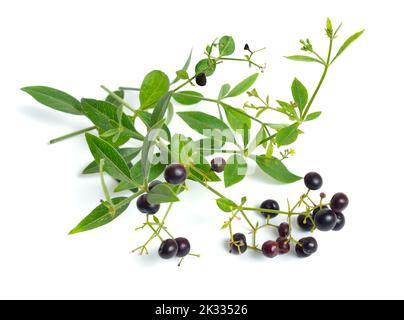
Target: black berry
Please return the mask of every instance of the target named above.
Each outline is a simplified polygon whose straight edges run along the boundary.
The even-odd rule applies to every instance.
[[[265,256],[269,258],[273,258],[279,255],[279,245],[277,242],[269,240],[269,241],[264,242],[264,243],[262,246],[262,251]]]
[[[247,243],[245,235],[241,233],[237,233],[233,235],[233,240],[230,245],[230,252],[234,254],[240,254],[244,253],[247,249]]]
[[[315,217],[315,221],[317,229],[321,231],[329,231],[333,229],[336,225],[337,221],[337,218],[335,214],[332,210],[325,208],[323,208],[316,213]]]
[[[289,235],[290,231],[290,228],[288,223],[281,223],[278,228],[278,230],[280,237],[285,238]]]
[[[250,51],[250,48],[248,44],[246,43],[244,47],[244,50],[249,51]]]
[[[168,259],[172,258],[176,255],[178,251],[178,247],[177,242],[173,239],[168,239],[164,241],[163,241],[160,246],[158,252],[159,256],[164,259]]]
[[[322,178],[318,173],[314,172],[311,172],[307,174],[306,175],[304,178],[304,182],[307,188],[311,190],[317,190],[321,188],[323,183]]]
[[[139,211],[146,214],[153,214],[157,213],[160,208],[160,205],[158,204],[150,204],[147,200],[147,196],[148,195],[144,194],[140,196],[139,196],[136,203]]]
[[[345,217],[342,213],[338,212],[335,213],[335,214],[337,218],[337,222],[335,226],[332,230],[335,231],[339,231],[343,229],[345,225]]]
[[[276,240],[277,244],[278,242],[279,250],[279,254],[287,254],[290,250],[290,243],[288,239],[286,238],[281,237]]]
[[[314,225],[310,217],[306,217],[306,215],[299,215],[297,219],[298,224],[301,229],[305,231],[310,231],[313,229]]]
[[[313,254],[317,251],[318,247],[318,244],[315,238],[311,237],[307,237],[299,240],[299,244],[300,243],[304,253],[308,255],[312,255]]]
[[[303,250],[302,246],[299,244],[298,243],[295,247],[295,250],[298,257],[302,258],[306,258],[310,256],[310,254],[306,254]]]
[[[197,75],[195,80],[198,85],[201,86],[205,86],[207,82],[206,74],[205,73],[201,73]]]
[[[178,185],[184,183],[187,178],[187,172],[185,167],[181,164],[172,164],[166,167],[164,174],[165,180],[169,183],[173,185]]]
[[[216,172],[219,173],[223,172],[225,168],[226,162],[222,157],[218,157],[211,160],[211,169]]]
[[[279,204],[274,200],[268,199],[270,200],[266,200],[261,204],[260,208],[265,209],[276,210],[280,210]],[[268,217],[273,218],[279,215],[276,213],[260,212],[266,217]]]
[[[178,257],[182,257],[187,256],[190,251],[190,247],[191,249],[190,243],[186,238],[180,237],[175,239],[176,243],[177,243],[178,249],[176,256]]]
[[[155,180],[151,182],[150,183],[148,187],[149,190],[151,190],[156,186],[162,183],[162,182],[158,180]]]
[[[337,212],[340,212],[344,210],[348,206],[349,202],[349,200],[347,196],[343,193],[339,192],[340,193],[336,193],[332,198],[330,203],[331,207],[331,209]]]
[[[318,207],[313,210],[312,215],[313,219],[314,219],[318,211],[322,210],[320,209],[328,208],[328,206],[320,206],[322,207]]]

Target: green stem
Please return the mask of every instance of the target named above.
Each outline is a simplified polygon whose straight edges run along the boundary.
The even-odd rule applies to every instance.
[[[226,61],[238,61],[251,63],[253,65],[259,68],[259,69],[263,68],[261,66],[254,62],[248,59],[238,58],[221,57],[218,59]]]
[[[327,73],[330,65],[331,54],[332,52],[333,39],[331,36],[330,40],[329,47],[326,64],[325,64],[323,73],[317,86],[305,110],[302,115],[302,120],[304,120],[308,113],[323,83]]]
[[[104,173],[104,168],[105,160],[103,159],[100,160],[100,165],[99,169],[100,175],[101,184],[103,189],[104,194],[108,203],[114,208],[113,202],[111,200],[110,194],[108,190],[107,186],[105,182]]]
[[[96,129],[96,126],[92,126],[87,128],[86,128],[70,133],[59,137],[51,140],[50,139],[49,144],[54,144],[56,143],[67,139],[73,137]]]
[[[298,215],[303,213],[292,213],[285,211],[276,210],[260,208],[247,207],[243,207],[240,209],[247,211],[253,211],[269,213],[273,213],[287,215],[291,214],[292,215]]]
[[[131,111],[136,115],[138,111],[135,109],[128,103],[123,99],[107,88],[103,85],[101,85],[101,88],[108,93],[114,98],[119,101],[123,105]]]

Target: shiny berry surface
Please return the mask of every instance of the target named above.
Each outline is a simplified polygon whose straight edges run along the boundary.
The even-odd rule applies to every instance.
[[[318,230],[323,231],[329,231],[333,229],[336,225],[337,221],[337,218],[335,214],[332,210],[326,208],[322,208],[324,209],[319,210],[316,215],[315,218],[315,223]]]
[[[172,164],[166,167],[164,174],[164,177],[167,182],[173,185],[178,185],[184,183],[187,178],[187,172],[185,167],[181,164]]]
[[[161,244],[158,251],[159,256],[164,259],[168,259],[172,258],[177,255],[178,250],[178,246],[176,241],[173,239],[166,239],[168,240],[164,240]]]
[[[153,214],[157,213],[160,208],[160,205],[158,204],[150,204],[147,200],[147,196],[148,195],[144,194],[140,196],[139,196],[136,203],[139,211],[146,214]]]
[[[318,244],[315,238],[311,237],[305,237],[307,238],[302,238],[299,242],[301,245],[304,253],[310,255],[314,254],[317,250],[318,248]]]
[[[217,157],[211,160],[211,169],[216,172],[219,173],[223,172],[225,168],[226,164],[226,160],[221,157]]]
[[[305,215],[299,215],[297,219],[298,224],[301,229],[305,231],[311,231],[314,226],[314,225],[311,219]]]
[[[207,82],[206,74],[205,73],[201,73],[197,75],[195,79],[196,83],[200,86],[205,86]]]
[[[298,244],[297,244],[295,248],[296,255],[300,258],[306,258],[310,256],[310,254],[305,253],[303,250],[302,246]]]
[[[177,243],[178,249],[176,256],[179,257],[183,257],[189,254],[191,248],[190,243],[187,238],[179,237],[175,239],[176,243]]]
[[[340,212],[336,212],[335,214],[337,218],[337,222],[335,226],[332,230],[335,231],[339,231],[343,229],[345,225],[345,218],[344,214]]]
[[[247,249],[247,243],[245,235],[241,233],[237,233],[233,235],[233,241],[230,245],[230,252],[234,254],[240,254],[244,253]]]
[[[279,237],[276,241],[278,244],[279,250],[279,254],[285,254],[289,253],[290,249],[290,243],[288,239],[287,238]]]
[[[269,241],[264,242],[262,246],[262,252],[265,256],[269,258],[273,258],[279,255],[279,245],[277,242],[269,240]]]
[[[278,232],[280,237],[287,238],[285,237],[289,236],[290,232],[290,228],[288,223],[281,223],[278,228]]]
[[[340,193],[336,193],[332,198],[330,202],[331,209],[335,211],[336,212],[340,212],[346,209],[349,203],[349,200],[347,196],[343,193],[339,192]]]
[[[304,182],[307,188],[311,190],[317,190],[321,188],[323,183],[322,177],[317,173],[315,172],[311,172],[307,174],[306,175],[304,178]]]
[[[261,204],[260,208],[265,209],[276,210],[280,210],[280,206],[279,205],[275,200],[269,199],[267,200],[266,200]],[[266,217],[274,218],[274,217],[278,216],[278,213],[260,212]]]

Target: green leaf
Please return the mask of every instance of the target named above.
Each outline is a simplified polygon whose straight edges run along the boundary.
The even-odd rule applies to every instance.
[[[119,121],[119,115],[118,108],[114,105],[108,102],[99,100],[89,99],[82,99],[82,108],[85,114],[94,124],[97,128],[101,134],[108,131],[112,129],[116,129],[120,128]],[[143,136],[134,128],[133,122],[126,114],[122,113],[121,116],[121,124],[124,129],[121,133],[119,142],[117,145],[123,144],[129,140],[129,138],[132,138],[143,141]],[[112,141],[108,140],[110,142]]]
[[[183,91],[175,93],[173,95],[174,100],[179,103],[185,105],[191,105],[196,104],[200,102],[204,96],[200,93],[195,91]]]
[[[29,94],[37,101],[44,105],[59,111],[63,112],[77,115],[81,115],[82,111],[80,102],[75,98],[68,94],[62,91],[52,88],[44,86],[33,86],[20,89]]]
[[[245,177],[247,169],[247,164],[244,158],[241,156],[237,154],[238,155],[232,155],[227,161],[224,172],[224,180],[225,186],[226,188],[231,186],[239,182]]]
[[[209,131],[204,133],[204,130],[210,130],[212,131],[216,129],[220,131],[226,131],[230,130],[228,126],[223,122],[219,119],[215,117],[202,112],[194,111],[187,112],[178,112],[177,114],[193,129],[199,133],[203,135],[208,135]]]
[[[225,212],[230,212],[237,208],[237,204],[236,204],[232,201],[230,199],[224,198],[218,198],[220,199],[216,199],[216,203],[219,208],[220,209]]]
[[[165,115],[172,96],[172,92],[170,91],[163,95],[158,101],[153,111],[151,119],[151,125],[153,125],[164,118]]]
[[[122,180],[130,183],[132,181],[129,168],[124,158],[120,154],[112,145],[105,141],[89,133],[86,133],[85,136],[90,150],[94,158],[98,165],[99,165],[101,159],[105,160],[104,170],[113,177],[119,180]]]
[[[281,131],[280,130],[289,126],[289,124],[281,123],[277,124],[273,123],[271,123],[267,125],[269,126],[269,127],[277,131]]]
[[[157,204],[171,202],[175,202],[179,201],[179,199],[174,191],[169,184],[165,183],[161,183],[152,188],[152,189],[147,195],[147,201],[152,204]]]
[[[235,86],[227,95],[226,98],[233,97],[237,96],[243,93],[249,89],[255,82],[259,74],[257,73],[254,74],[248,77]]]
[[[100,227],[114,220],[120,215],[128,208],[129,204],[125,205],[120,208],[112,215],[109,211],[106,205],[100,204],[88,215],[73,229],[69,233],[70,235],[86,231]],[[112,199],[112,203],[116,205],[128,198],[124,197],[118,197]]]
[[[299,134],[298,128],[300,123],[296,123],[281,129],[277,132],[276,137],[276,142],[278,146],[278,147],[288,145],[296,141],[297,138]]]
[[[321,112],[315,112],[308,114],[305,119],[305,121],[311,121],[317,119],[321,114]]]
[[[363,30],[354,34],[347,39],[340,48],[339,50],[333,59],[331,63],[333,63],[348,47],[363,34],[365,30]]]
[[[211,169],[210,165],[205,163],[199,163],[201,164],[196,164],[193,166],[197,169],[196,170],[191,166],[189,167],[189,171],[190,175],[188,177],[189,180],[193,180],[195,181],[200,180],[210,182],[217,182],[221,181],[220,177],[213,171]]]
[[[182,70],[178,70],[176,73],[179,78],[185,80],[189,79],[189,76],[187,72]]]
[[[288,114],[293,115],[297,117],[297,114],[295,108],[289,103],[283,101],[277,100],[276,100],[279,105],[281,106],[282,110]]]
[[[233,107],[224,103],[221,103],[225,111],[227,119],[229,123],[231,128],[234,130],[241,130],[245,128],[246,126],[249,130],[251,127],[251,119],[247,116],[245,111],[241,109]]]
[[[182,71],[187,72],[188,69],[192,58],[192,50],[191,50],[185,63],[181,70]],[[180,78],[177,73],[177,77],[173,80],[171,84],[174,84],[180,80]]]
[[[225,84],[221,87],[218,97],[219,101],[220,100],[224,98],[228,93],[230,91],[231,87],[229,84]]]
[[[139,118],[143,121],[145,125],[149,128],[152,126],[152,114],[146,111],[139,111],[138,114]],[[166,135],[164,138],[165,139],[168,141],[172,140],[171,139],[171,134],[169,129],[167,125],[165,124],[163,124],[162,129],[165,131]]]
[[[195,67],[195,74],[205,73],[205,74],[207,77],[212,75],[215,72],[216,68],[216,64],[215,60],[203,59],[199,61]]]
[[[266,147],[267,141],[266,142],[267,134],[265,130],[263,125],[261,127],[254,138],[253,138],[248,147],[249,154],[250,154],[258,147],[262,144],[265,148]]]
[[[316,62],[322,64],[324,64],[321,61],[315,58],[309,56],[301,55],[294,55],[292,56],[288,56],[284,57],[290,60],[302,62]]]
[[[170,124],[174,116],[174,107],[172,103],[173,102],[169,102],[168,106],[167,107],[166,124],[166,125]]]
[[[114,191],[119,192],[136,188],[144,184],[144,178],[141,161],[139,161],[134,164],[130,170],[131,175],[133,182],[129,183],[124,181],[122,181],[115,187]],[[159,177],[165,169],[166,165],[159,163],[155,164],[152,164],[150,168],[149,174],[148,181],[152,181]]]
[[[148,108],[154,105],[162,96],[168,92],[170,84],[168,76],[163,72],[159,70],[154,70],[147,74],[144,79],[141,85],[139,97],[142,109]]]
[[[307,90],[301,82],[296,78],[295,78],[292,84],[292,93],[294,100],[297,104],[300,111],[302,112],[304,109],[307,103],[308,99],[308,94]]]
[[[143,174],[144,177],[148,177],[149,175],[151,163],[150,160],[151,155],[151,151],[153,151],[155,142],[159,134],[159,129],[161,129],[164,123],[164,119],[162,119],[159,121],[150,128],[144,140],[142,148],[141,157],[141,162],[142,166]]]
[[[290,172],[282,162],[278,159],[274,157],[270,158],[263,156],[257,156],[256,161],[257,165],[267,174],[276,180],[283,183],[292,183],[302,179],[298,176]]]
[[[110,103],[118,107],[122,105],[122,103],[113,96],[110,94],[109,94],[106,99],[105,101]],[[122,90],[118,90],[113,92],[114,94],[122,99],[124,99],[124,91]]]
[[[134,159],[140,152],[142,148],[123,148],[117,150],[120,154],[125,160],[128,163]],[[82,172],[82,174],[90,174],[99,173],[99,167],[96,161],[92,161]]]
[[[230,36],[223,36],[219,41],[219,50],[220,56],[228,56],[234,53],[235,49],[235,44],[234,39]]]

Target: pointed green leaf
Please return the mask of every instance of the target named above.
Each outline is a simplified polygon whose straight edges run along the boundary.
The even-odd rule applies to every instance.
[[[298,122],[287,127],[280,129],[276,135],[276,142],[278,146],[278,147],[288,145],[296,141],[297,138],[299,133],[298,129],[299,125]]]
[[[86,231],[100,227],[114,220],[120,215],[128,208],[129,204],[126,205],[120,208],[113,214],[111,214],[105,204],[100,204],[88,215],[73,229],[69,233],[70,235]],[[112,198],[112,203],[116,205],[118,204],[126,199],[128,199],[125,197]]]
[[[216,199],[216,201],[217,206],[223,211],[226,212],[230,212],[237,208],[237,204],[236,204],[232,201],[230,199],[224,198],[223,198]]]
[[[270,158],[263,156],[256,156],[256,162],[263,172],[264,172],[276,180],[283,183],[292,183],[302,179],[302,178],[290,172],[282,162],[278,159],[274,157]]]
[[[230,91],[231,87],[229,84],[225,84],[221,87],[218,97],[219,101],[220,100],[224,98],[228,93]]]
[[[290,60],[302,62],[316,62],[322,64],[324,64],[321,61],[315,58],[309,56],[301,55],[294,55],[292,56],[288,56],[284,57]]]
[[[168,76],[163,72],[159,70],[154,70],[147,74],[144,79],[141,85],[139,96],[140,101],[142,110],[148,108],[154,105],[162,96],[168,92],[170,84]]]
[[[68,94],[62,91],[52,88],[44,86],[32,86],[23,88],[21,90],[29,94],[37,101],[44,105],[59,111],[76,115],[81,115],[82,111],[80,102],[75,98]]]
[[[214,130],[216,129],[221,131],[225,131],[230,130],[228,126],[224,122],[219,119],[215,117],[202,112],[194,111],[187,112],[180,112],[176,113],[193,129],[204,136],[209,132],[204,132],[204,130]]]
[[[307,103],[308,99],[308,94],[307,90],[301,82],[296,78],[295,78],[292,84],[292,93],[294,100],[297,104],[300,111],[302,112],[304,109]]]
[[[333,59],[331,63],[333,63],[348,47],[363,34],[365,30],[363,30],[354,34],[347,39],[340,48],[339,50]]]
[[[185,63],[181,70],[182,71],[187,72],[188,69],[192,58],[192,50],[191,50]],[[180,78],[177,74],[177,77],[173,80],[171,84],[174,84],[180,80]]]
[[[87,132],[85,135],[90,150],[94,158],[98,165],[99,165],[101,159],[105,160],[104,170],[113,177],[119,180],[127,181],[127,182],[131,183],[132,181],[129,168],[125,160],[113,146],[104,140],[93,135]]]
[[[315,112],[308,114],[305,119],[305,121],[311,121],[317,119],[321,114],[321,112]]]
[[[247,91],[255,82],[259,74],[257,73],[254,74],[248,77],[235,86],[227,95],[226,98],[233,97],[237,96]]]
[[[234,39],[230,36],[224,36],[220,38],[219,43],[219,52],[221,56],[228,56],[234,53],[235,49],[235,44]]]
[[[170,185],[166,183],[161,183],[152,188],[148,194],[147,195],[147,201],[152,204],[157,204],[171,202],[175,202],[179,201],[179,199],[174,191]]]
[[[247,169],[247,164],[245,160],[242,156],[238,155],[232,155],[227,161],[224,172],[224,180],[225,186],[226,188],[231,186],[241,181],[245,177]]]
[[[189,173],[190,173],[188,177],[189,180],[200,180],[210,182],[217,182],[221,181],[220,177],[213,171],[211,169],[210,165],[205,163],[200,163],[202,164],[195,164],[194,166],[196,170],[191,166],[190,168],[189,166]]]
[[[172,96],[172,92],[170,91],[162,96],[158,101],[153,111],[151,119],[151,125],[153,125],[159,121],[164,118],[165,115]]]
[[[246,126],[249,130],[251,127],[251,119],[247,116],[245,111],[241,109],[233,107],[224,103],[221,103],[221,104],[225,111],[228,122],[233,130],[241,130],[245,128]]]
[[[117,149],[117,150],[125,160],[128,163],[134,159],[140,152],[142,148],[123,148],[121,149]],[[86,167],[82,172],[82,174],[90,174],[99,173],[99,167],[97,162],[93,161],[88,165]]]
[[[200,93],[195,91],[183,91],[175,93],[173,95],[174,100],[179,103],[185,105],[191,105],[196,104],[200,102],[204,96]]]

